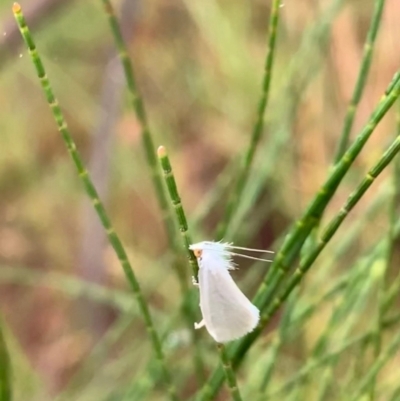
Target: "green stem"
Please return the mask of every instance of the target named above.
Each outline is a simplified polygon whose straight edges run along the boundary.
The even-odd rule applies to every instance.
[[[366,274],[360,274],[359,267],[355,272],[354,278],[350,281],[352,285],[347,287],[347,291],[342,293],[341,302],[332,312],[331,318],[326,327],[323,333],[318,340],[310,359],[313,360],[327,353],[331,344],[332,336],[335,338],[335,343],[339,343],[346,339],[349,333],[354,327],[357,322],[359,316],[362,308],[364,308],[370,291],[371,283],[374,279],[373,276]],[[323,378],[319,383],[318,394],[318,400],[323,401],[326,397],[334,372],[335,367],[339,361],[339,356],[331,360],[328,366],[326,366]],[[340,328],[340,335],[336,335],[335,330]]]
[[[276,117],[272,118],[269,124],[269,130],[271,134],[266,145],[261,149],[264,153],[258,170],[246,185],[246,208],[238,207],[231,219],[229,225],[229,235],[226,235],[225,240],[229,240],[237,231],[243,217],[253,206],[260,190],[265,186],[276,166],[277,158],[286,149],[297,110],[302,94],[306,92],[310,83],[318,74],[324,57],[321,53],[320,49],[323,44],[328,42],[330,27],[335,17],[339,12],[345,0],[333,0],[324,12],[318,14],[316,23],[306,30],[299,49],[292,58],[287,68],[283,72],[283,84],[278,91],[280,100],[276,104],[271,113],[280,116],[278,121],[284,121],[283,125],[276,126]],[[309,59],[309,63],[304,64],[305,59]]]
[[[388,361],[395,356],[397,351],[400,346],[400,335],[394,338],[387,348],[381,352],[379,356],[364,376],[361,382],[356,390],[349,399],[350,401],[354,401],[362,399],[363,394],[370,385],[371,381],[375,380],[376,377],[379,372]]]
[[[296,384],[299,381],[310,375],[312,371],[335,359],[339,358],[339,356],[345,352],[347,353],[350,348],[363,343],[372,338],[374,334],[372,330],[368,332],[357,336],[351,339],[345,341],[336,349],[317,358],[310,360],[307,364],[302,367],[291,377],[284,383],[270,393],[265,395],[264,399],[276,397],[278,395],[286,391]],[[387,321],[383,321],[383,329],[388,329],[393,326],[393,322]]]
[[[27,46],[47,101],[50,107],[59,130],[85,189],[90,199],[107,234],[109,241],[113,248],[124,271],[126,278],[137,301],[141,313],[151,340],[152,346],[163,373],[163,378],[168,390],[169,395],[171,400],[178,401],[175,388],[172,382],[171,375],[167,367],[160,339],[155,329],[148,305],[142,293],[141,289],[121,241],[114,229],[102,203],[99,198],[98,194],[73,140],[70,133],[58,102],[54,94],[42,62],[31,34],[27,25],[20,6],[17,2],[13,4],[13,12],[21,34]]]
[[[263,132],[265,111],[267,107],[269,98],[271,79],[277,33],[277,29],[279,18],[279,12],[281,0],[272,0],[268,31],[268,42],[267,53],[265,63],[262,89],[262,93],[259,101],[256,120],[253,130],[249,146],[244,157],[241,169],[240,169],[235,187],[229,200],[221,223],[217,229],[216,238],[220,239],[224,238],[230,222],[240,200],[247,181],[257,147],[260,142]]]
[[[343,206],[333,219],[332,219],[323,232],[318,242],[318,244],[308,255],[300,265],[294,272],[283,290],[279,296],[275,298],[268,308],[262,319],[262,327],[268,322],[272,316],[301,280],[304,275],[313,264],[316,259],[336,232],[344,220],[379,175],[389,164],[400,150],[400,136],[395,140],[382,156],[378,162],[367,174],[364,179],[356,189],[351,193]]]
[[[295,385],[299,381],[303,380],[312,373],[313,370],[320,367],[334,359],[338,358],[341,354],[348,351],[352,347],[359,344],[372,336],[372,333],[369,332],[343,342],[338,348],[331,352],[327,353],[319,358],[311,359],[303,366],[292,376],[276,389],[267,394],[264,398],[270,398],[275,397],[280,394],[287,391]]]
[[[393,184],[393,193],[389,209],[389,229],[387,237],[387,242],[384,269],[381,274],[378,292],[378,306],[377,315],[375,323],[375,335],[373,339],[373,350],[375,358],[378,358],[381,352],[382,346],[382,327],[385,311],[387,307],[387,295],[391,288],[387,288],[387,275],[389,271],[392,259],[395,241],[397,236],[396,233],[397,209],[397,204],[400,192],[400,188],[398,176],[400,169],[399,158],[397,158],[394,163],[394,168],[392,180]],[[376,377],[370,382],[369,397],[371,401],[376,400]],[[399,124],[400,120],[400,102],[397,102],[396,117],[397,129],[396,135],[400,138],[400,128]],[[396,285],[400,275],[397,278],[393,283]]]
[[[12,401],[12,378],[11,363],[7,346],[4,336],[3,332],[3,328],[0,323],[0,401]]]
[[[262,381],[260,385],[259,391],[260,395],[260,400],[265,398],[263,396],[270,383],[272,378],[273,372],[277,364],[278,355],[285,341],[287,334],[289,328],[292,322],[293,318],[292,316],[295,305],[295,298],[293,295],[286,305],[279,323],[279,327],[277,332],[269,345],[268,354],[269,352],[268,358],[266,362],[262,367],[263,375]]]
[[[394,191],[390,211],[390,220],[391,224],[389,236],[389,243],[387,259],[387,263],[389,264],[391,260],[391,256],[395,242],[398,238],[399,234],[396,229],[397,225],[396,224],[398,220],[398,204],[400,197],[400,159],[396,159],[394,164],[393,181],[393,187]],[[391,284],[390,288],[385,291],[384,298],[382,304],[382,313],[386,314],[397,296],[400,288],[400,272]],[[396,111],[396,132],[397,136],[400,136],[400,101],[398,101]]]
[[[389,401],[400,401],[400,387],[397,387],[394,391],[390,398],[390,399],[387,400]]]
[[[162,183],[162,179],[158,168],[155,148],[146,115],[145,107],[137,86],[132,63],[128,55],[128,51],[123,39],[118,21],[115,14],[112,4],[109,0],[101,0],[103,5],[104,10],[107,15],[119,57],[121,61],[129,93],[131,104],[140,125],[142,142],[147,161],[161,211],[170,247],[173,249],[175,248],[175,229],[168,204],[166,193]]]
[[[342,158],[334,167],[331,173],[314,198],[303,215],[294,225],[285,239],[255,297],[255,302],[263,309],[270,303],[277,289],[288,269],[290,265],[298,254],[304,242],[313,228],[319,221],[322,214],[335,192],[341,181],[362,149],[372,133],[380,121],[393,104],[400,94],[400,74],[398,71],[394,76],[385,93],[372,114],[368,122],[355,141],[346,152]]]
[[[222,364],[225,374],[232,400],[237,401],[242,401],[238,386],[237,385],[236,376],[232,368],[232,365],[227,353],[226,347],[222,344],[218,343],[217,346]]]
[[[198,271],[199,269],[196,257],[193,252],[189,250],[189,246],[192,242],[188,230],[188,225],[186,217],[178,191],[171,164],[166,150],[164,146],[160,146],[157,153],[164,176],[172,204],[176,212],[176,216],[189,262],[191,265],[194,277],[197,281]],[[235,401],[241,401],[240,393],[236,382],[236,378],[224,345],[222,344],[217,344],[217,346],[224,371],[232,398]]]
[[[189,246],[193,243],[188,232],[188,225],[186,217],[178,191],[176,183],[172,169],[166,150],[162,145],[158,149],[157,153],[164,177],[171,201],[176,214],[176,217],[181,235],[183,240],[183,244],[195,279],[197,280],[198,272],[199,269],[196,257],[193,252],[189,250]]]
[[[359,72],[352,97],[345,116],[343,129],[340,138],[336,154],[334,158],[335,165],[343,156],[349,143],[349,139],[356,111],[365,87],[371,63],[374,46],[381,20],[382,13],[385,2],[385,0],[377,0],[375,3],[374,12],[371,23],[364,46],[363,55]]]
[[[234,369],[240,364],[241,360],[261,332],[263,327],[283,302],[283,298],[287,297],[302,276],[301,272],[308,269],[327,243],[322,242],[314,252],[307,257],[290,282],[290,286],[278,298],[273,298],[290,265],[294,260],[311,230],[318,221],[321,214],[334,194],[336,189],[374,130],[379,122],[390,108],[400,94],[400,73],[397,72],[374,111],[367,124],[347,151],[340,162],[336,164],[326,181],[301,218],[297,221],[289,232],[267,275],[256,294],[255,301],[263,309],[268,308],[259,327],[228,350],[232,359]],[[218,367],[203,388],[201,400],[210,400],[216,393],[223,382],[223,374]],[[367,176],[367,183],[371,184],[369,176]],[[367,189],[363,185],[363,193]],[[336,226],[331,234],[339,227]]]
[[[199,269],[196,257],[189,248],[192,243],[188,230],[188,225],[186,217],[178,191],[170,162],[165,148],[161,145],[158,149],[157,153],[171,201],[176,214],[177,223],[183,240],[183,245],[190,265],[192,270],[193,277],[197,280],[198,272]],[[193,303],[189,292],[183,301],[185,313],[188,318],[188,324],[190,328],[192,336],[192,342],[195,348],[195,353],[194,357],[195,361],[197,376],[203,383],[202,378],[204,378],[204,364],[198,343],[198,333],[194,328],[195,317],[192,307]]]
[[[361,198],[377,177],[392,160],[396,154],[400,151],[400,137],[397,137],[396,139],[373,168],[369,172],[356,190],[351,193],[346,202],[339,212],[331,221],[322,234],[317,246],[309,254],[295,271],[280,295],[276,297],[262,316],[259,327],[252,333],[235,349],[234,362],[240,361],[239,356],[243,355],[262,330],[289,295],[301,280],[304,275],[312,265],[339,227],[348,214]]]

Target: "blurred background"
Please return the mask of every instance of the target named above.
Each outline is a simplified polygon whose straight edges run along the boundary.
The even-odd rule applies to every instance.
[[[0,2],[0,256],[1,313],[16,375],[15,399],[98,399],[100,391],[129,381],[147,364],[150,346],[120,266],[85,195],[43,95],[28,54],[22,42],[11,11],[12,0]],[[259,0],[188,0],[162,1],[123,0],[114,2],[131,57],[156,146],[163,145],[168,149],[194,242],[214,239],[215,228],[221,219],[240,159],[248,145],[261,91],[271,1]],[[271,91],[264,132],[246,191],[226,238],[242,246],[269,249],[309,203],[330,169],[343,124],[343,120],[358,74],[364,44],[375,2],[371,0],[282,0]],[[170,252],[140,140],[140,129],[128,101],[124,79],[101,1],[47,0],[21,0],[21,4],[76,144],[90,170],[115,227],[127,249],[134,268],[160,327],[180,308],[179,284],[171,266]],[[371,69],[355,119],[352,137],[361,129],[399,66],[400,1],[386,1],[373,55]],[[358,235],[340,261],[333,260],[330,246],[320,261],[330,261],[332,270],[338,272],[351,268],[352,261],[387,233],[388,174],[384,174],[361,201],[331,245],[358,220],[360,224]],[[328,208],[326,216],[331,217],[394,137],[394,113],[381,122]],[[265,270],[256,269],[248,277],[245,263],[235,277],[252,296]],[[185,328],[178,324],[166,344],[185,360]],[[304,334],[312,339],[321,324],[313,322]],[[189,381],[186,391],[189,395],[194,384]],[[373,201],[375,206],[367,218],[366,213]],[[70,394],[79,387],[79,396]]]

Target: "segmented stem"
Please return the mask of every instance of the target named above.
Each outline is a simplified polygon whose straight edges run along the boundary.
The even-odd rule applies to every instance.
[[[268,31],[268,42],[267,53],[265,63],[262,89],[262,93],[259,101],[256,120],[253,130],[249,146],[244,156],[241,169],[238,174],[237,180],[233,191],[226,207],[225,212],[220,224],[217,228],[216,238],[220,239],[224,238],[230,222],[235,210],[236,210],[247,181],[257,147],[260,142],[263,132],[265,111],[267,107],[269,98],[271,79],[277,33],[277,29],[279,18],[279,12],[281,0],[272,0]]]
[[[367,174],[364,179],[356,189],[351,193],[343,206],[333,219],[332,219],[323,232],[319,240],[317,245],[309,254],[295,271],[286,285],[282,292],[272,303],[262,317],[262,326],[268,321],[288,296],[296,285],[297,285],[333,236],[349,213],[358,202],[379,175],[389,164],[400,150],[400,136],[395,140],[382,156],[378,162]]]
[[[158,157],[163,173],[165,181],[175,213],[181,235],[183,240],[183,244],[194,276],[197,279],[199,267],[198,266],[197,260],[193,252],[189,250],[189,246],[193,243],[188,232],[188,225],[186,217],[178,191],[176,183],[168,155],[164,146],[159,146],[157,153]]]
[[[3,332],[3,328],[0,320],[0,399],[3,401],[12,401],[12,376],[11,363],[9,354]]]
[[[400,75],[398,71],[394,76],[385,93],[372,114],[367,124],[341,159],[334,167],[331,173],[301,218],[297,221],[289,232],[273,262],[255,297],[255,303],[260,306],[261,311],[270,305],[266,314],[271,316],[280,305],[279,297],[274,300],[274,296],[290,265],[294,261],[304,242],[332,197],[341,181],[369,138],[379,122],[400,95]],[[264,319],[259,326],[242,340],[227,349],[232,357],[232,362],[234,369],[238,364],[261,332],[261,328],[268,322]],[[203,388],[201,400],[208,400],[213,397],[222,383],[224,375],[218,367]],[[308,257],[303,263],[310,263]]]
[[[264,395],[264,399],[274,398],[288,390],[291,387],[297,382],[303,380],[316,369],[326,364],[330,361],[336,359],[341,355],[349,351],[349,349],[353,347],[369,340],[373,335],[373,331],[369,331],[343,342],[338,348],[310,361],[298,370],[295,374],[279,387]],[[384,323],[384,329],[392,327],[393,326],[392,322],[386,321]]]
[[[400,136],[396,139],[383,155],[378,162],[367,174],[361,183],[349,196],[344,205],[337,214],[326,227],[321,236],[316,247],[303,260],[298,268],[294,272],[285,287],[278,296],[274,298],[260,320],[259,326],[236,347],[233,353],[233,362],[235,367],[240,361],[241,357],[245,354],[252,343],[258,336],[262,330],[269,322],[274,314],[280,307],[300,281],[330,240],[349,213],[372,184],[376,178],[393,159],[400,150]]]
[[[193,273],[193,277],[197,280],[198,272],[199,269],[197,259],[189,247],[192,242],[188,230],[188,225],[186,217],[178,191],[170,162],[165,147],[159,146],[157,153],[158,157],[163,173],[165,181],[170,197],[173,208],[174,208],[179,229],[182,236],[183,244],[190,265]],[[195,357],[196,369],[199,378],[204,377],[204,364],[201,352],[198,345],[198,335],[193,325],[195,321],[195,316],[192,307],[193,303],[189,292],[184,300],[184,305],[186,314],[189,319],[188,323],[190,326],[192,333],[192,341],[195,348]]]
[[[186,217],[178,191],[171,164],[166,150],[164,146],[160,146],[157,152],[158,156],[170,197],[171,201],[176,212],[176,216],[182,237],[183,241],[194,276],[197,281],[199,267],[198,266],[197,260],[193,252],[189,250],[189,246],[192,242],[188,232],[188,225]],[[236,382],[236,378],[224,345],[222,344],[217,344],[217,346],[223,368],[231,395],[234,401],[241,401],[240,393]]]
[[[231,394],[232,400],[237,401],[242,401],[242,397],[241,397],[237,383],[235,374],[232,368],[232,365],[228,356],[226,348],[223,344],[218,343],[217,346],[222,364],[225,374],[229,389]]]
[[[348,286],[351,282],[351,287],[353,287],[356,279],[358,282],[360,274],[363,276],[367,266],[371,264],[384,253],[385,245],[385,240],[381,240],[369,254],[365,261],[364,258],[359,268],[355,266],[340,281],[336,283],[328,293],[335,293],[338,288],[342,289],[343,286]],[[286,391],[296,381],[301,380],[319,365],[326,362],[328,360],[335,359],[340,355],[336,351],[332,354],[328,354],[321,357],[317,355],[312,356],[313,361],[303,367],[291,378],[271,393],[267,397],[276,397],[278,393]],[[382,321],[382,331],[392,327],[398,322],[398,316]],[[366,342],[373,339],[376,334],[375,331],[375,327],[368,332],[364,334],[359,338],[357,338],[357,342],[361,341]],[[400,233],[400,224],[396,224],[394,228],[394,235],[397,237]],[[340,353],[346,349],[347,349],[347,345],[343,348],[341,347]],[[350,345],[354,342],[350,339],[350,342],[344,343]],[[332,364],[330,364],[328,369],[332,369]],[[322,300],[316,303],[320,304]],[[395,294],[399,294],[397,290]],[[266,398],[267,394],[263,396]],[[390,287],[392,288],[394,284]]]
[[[400,94],[400,74],[398,71],[395,75],[364,128],[342,158],[334,167],[331,173],[310,204],[301,218],[297,221],[289,232],[284,242],[271,265],[270,269],[258,291],[255,297],[255,302],[263,309],[271,302],[272,298],[288,269],[290,265],[298,254],[304,242],[313,228],[319,221],[322,214],[335,192],[341,181],[362,149],[372,133],[380,121],[393,104]]]
[[[343,127],[334,161],[335,165],[339,161],[344,154],[349,143],[349,139],[357,107],[361,98],[367,80],[372,58],[374,46],[381,20],[382,13],[385,2],[385,0],[376,0],[371,23],[364,46],[363,55],[359,72],[351,100],[348,106]]]
[[[393,182],[394,190],[390,212],[390,219],[391,223],[389,236],[388,240],[390,241],[387,257],[387,262],[389,265],[394,243],[398,238],[400,234],[397,230],[398,212],[398,207],[400,196],[400,160],[398,157],[394,164]],[[400,292],[400,274],[399,272],[389,288],[385,290],[384,298],[382,302],[382,314],[385,315]],[[400,138],[400,101],[398,101],[396,111],[396,133]]]
[[[370,384],[376,377],[385,364],[395,356],[400,346],[400,335],[396,335],[393,339],[387,348],[381,352],[379,356],[375,361],[367,372],[364,376],[355,392],[348,398],[350,401],[354,401],[362,399],[362,394],[366,391]]]
[[[178,400],[174,386],[172,382],[171,375],[167,368],[161,342],[154,326],[148,305],[141,291],[141,289],[121,241],[114,229],[87,170],[78,151],[70,133],[58,102],[54,94],[42,62],[31,34],[27,25],[20,6],[17,2],[13,4],[13,12],[21,34],[27,46],[47,101],[51,109],[54,118],[81,180],[88,195],[91,200],[101,222],[107,234],[109,241],[113,248],[123,269],[127,280],[136,299],[150,337],[153,349],[163,374],[163,378],[168,390],[169,395],[171,400],[176,401]]]
[[[386,241],[386,250],[384,267],[379,277],[379,281],[377,299],[378,303],[377,312],[375,319],[375,334],[372,340],[372,345],[375,358],[378,358],[382,349],[382,339],[383,335],[382,330],[384,315],[388,306],[387,301],[387,296],[391,293],[392,285],[396,288],[400,279],[400,274],[395,278],[390,287],[388,287],[387,278],[392,260],[394,247],[397,237],[396,228],[396,224],[398,217],[397,207],[400,193],[400,182],[399,178],[400,168],[400,162],[398,157],[393,164],[392,185],[393,189],[392,198],[389,207],[388,219],[389,221],[389,228]],[[371,401],[375,400],[377,396],[376,391],[376,376],[370,381],[369,396]],[[400,138],[400,103],[398,100],[396,110],[396,135]]]
[[[118,21],[115,14],[113,6],[109,0],[101,0],[103,5],[104,10],[108,18],[112,34],[114,39],[118,54],[122,64],[130,99],[131,104],[140,125],[142,143],[153,182],[165,227],[170,247],[175,248],[175,229],[168,204],[167,198],[160,173],[158,168],[155,148],[146,115],[145,107],[137,86],[132,62],[128,55],[128,51],[123,38]]]

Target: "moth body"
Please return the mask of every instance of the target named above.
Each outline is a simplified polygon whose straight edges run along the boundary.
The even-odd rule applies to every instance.
[[[230,244],[211,242],[206,241],[189,246],[197,257],[199,264],[199,274],[198,283],[200,294],[200,308],[202,313],[203,319],[200,323],[194,325],[196,329],[205,326],[210,335],[219,343],[225,343],[239,338],[252,331],[258,325],[260,314],[258,308],[252,304],[237,286],[230,275],[229,271],[235,268],[231,258],[231,253],[229,249]]]

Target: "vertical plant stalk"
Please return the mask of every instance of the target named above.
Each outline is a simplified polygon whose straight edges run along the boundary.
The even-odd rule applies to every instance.
[[[229,200],[222,220],[220,224],[217,228],[216,238],[221,240],[225,236],[232,217],[238,205],[248,178],[258,144],[259,144],[262,136],[264,124],[264,116],[268,104],[273,63],[274,58],[278,24],[279,18],[279,11],[281,0],[272,0],[268,31],[268,42],[267,53],[265,63],[262,89],[262,93],[259,101],[256,122],[253,129],[249,146],[244,156],[241,169],[240,169],[234,189]]]
[[[225,346],[224,344],[218,343],[217,346],[222,364],[225,374],[232,400],[235,401],[243,401],[237,384],[236,376],[232,368],[232,365]]]
[[[193,243],[188,231],[188,225],[186,217],[178,191],[176,183],[172,169],[166,150],[164,146],[160,146],[158,149],[157,154],[163,173],[165,182],[169,193],[172,205],[174,209],[179,229],[182,237],[183,243],[192,271],[194,277],[197,281],[199,267],[195,256],[193,252],[189,250],[189,246]]]
[[[334,351],[332,354],[328,353],[321,356],[314,354],[308,363],[299,370],[290,378],[284,383],[267,395],[264,394],[264,398],[276,398],[277,394],[289,389],[297,380],[304,380],[304,377],[311,373],[311,371],[323,364],[329,360],[330,364],[329,369],[332,370],[332,365],[336,359],[338,359],[341,353],[354,343],[354,340],[347,341],[346,339],[345,346],[340,346],[341,352]],[[384,240],[382,240],[368,256],[367,260],[364,260],[360,267],[354,267],[358,272],[349,271],[343,278],[334,284],[330,290],[320,299],[315,303],[319,305],[323,302],[326,296],[333,295],[340,291],[345,287],[353,286],[354,282],[354,279],[358,280],[364,275],[365,267],[368,265],[373,263],[384,251]],[[361,337],[357,336],[356,338],[356,342],[369,342],[373,340],[375,329],[372,329],[366,333],[363,333]],[[382,330],[390,329],[395,323],[396,325],[398,319],[389,318],[382,322]],[[396,223],[395,231],[397,236],[400,231],[400,225]],[[322,376],[321,383],[325,382],[330,383],[330,379]],[[322,368],[317,371],[321,374]],[[359,290],[353,289],[354,292]],[[333,376],[332,372],[329,376]],[[309,313],[305,312],[306,316]]]
[[[268,358],[266,363],[262,367],[263,375],[261,383],[259,389],[259,395],[260,395],[257,399],[260,401],[265,399],[265,393],[271,381],[276,364],[276,360],[279,358],[278,355],[286,339],[287,333],[289,329],[295,305],[295,298],[293,295],[286,305],[282,314],[277,331],[271,341],[268,347]]]
[[[294,260],[311,231],[320,220],[320,217],[334,194],[341,181],[364,146],[380,121],[396,100],[400,94],[400,72],[397,72],[394,76],[386,91],[373,112],[369,120],[355,141],[346,152],[342,158],[334,167],[331,173],[310,204],[303,215],[294,225],[285,239],[255,297],[255,303],[259,305],[262,310],[270,303],[279,285],[282,281],[291,264]]]
[[[9,354],[3,332],[3,327],[0,321],[0,401],[12,401],[12,378],[11,363]]]
[[[373,16],[364,46],[363,55],[359,72],[351,100],[348,106],[344,121],[344,125],[342,131],[334,160],[335,165],[343,156],[349,143],[349,139],[354,120],[355,114],[366,84],[371,63],[375,41],[377,36],[384,6],[386,0],[376,0],[375,3]]]
[[[371,277],[367,274],[361,274],[355,265],[355,275],[351,281],[351,285],[346,288],[339,302],[332,311],[331,316],[313,350],[310,359],[314,360],[328,352],[331,345],[331,339],[335,330],[340,328],[340,339],[336,339],[339,344],[346,339],[356,323],[359,313],[365,304],[371,285]],[[331,380],[334,376],[335,368],[339,361],[339,358],[333,358],[328,365],[321,369],[323,379],[319,381],[318,392],[318,400],[322,401],[326,399],[331,384]]]
[[[396,139],[386,151],[375,166],[371,168],[361,183],[349,196],[347,200],[338,213],[337,213],[324,230],[318,242],[318,244],[309,254],[294,272],[280,295],[276,297],[262,317],[260,326],[264,327],[297,285],[333,236],[350,212],[362,197],[382,171],[387,167],[400,150],[400,135]]]
[[[293,226],[286,237],[255,297],[254,302],[259,305],[261,310],[267,309],[259,326],[242,340],[228,349],[234,368],[238,366],[251,345],[257,338],[271,317],[280,306],[284,299],[298,283],[291,281],[289,290],[286,288],[284,293],[278,297],[274,297],[278,288],[290,266],[298,254],[304,242],[314,226],[320,221],[319,217],[326,207],[346,173],[380,121],[393,104],[400,94],[400,72],[397,72],[382,97],[364,128],[339,162],[334,167],[331,173],[316,195],[303,215]],[[200,400],[210,400],[217,392],[223,381],[223,374],[218,367],[203,388]],[[309,256],[305,258],[303,263],[297,270],[293,279],[297,280],[303,273],[299,277],[299,273],[308,269],[325,246],[322,242]]]
[[[303,381],[314,371],[326,364],[338,359],[342,355],[349,352],[349,349],[362,344],[370,339],[373,335],[372,331],[365,332],[341,343],[340,346],[320,357],[313,359],[308,363],[303,366],[293,375],[282,384],[265,395],[264,396],[263,400],[268,399],[276,399],[276,397],[284,392],[289,390],[299,381]],[[386,329],[392,326],[391,322],[384,322],[384,328]],[[320,377],[322,374],[320,369],[317,370]],[[320,378],[323,380],[326,378]]]
[[[390,206],[389,215],[390,222],[389,243],[387,257],[387,270],[389,267],[394,248],[395,242],[398,238],[399,234],[396,229],[396,224],[398,220],[398,203],[400,199],[400,159],[398,158],[394,161],[393,182],[393,192],[392,202]],[[400,101],[398,101],[396,109],[396,133],[397,137],[400,137]],[[400,286],[400,272],[392,284],[397,290]],[[391,305],[390,299],[387,302],[383,301],[383,309],[382,313],[384,314]],[[389,291],[385,291],[385,295],[389,295]],[[393,292],[397,292],[396,290]]]
[[[177,222],[182,238],[185,251],[192,270],[193,277],[197,282],[198,271],[199,269],[196,257],[193,252],[188,249],[192,241],[188,231],[188,225],[186,217],[178,191],[176,183],[168,156],[165,147],[159,146],[157,153],[158,159],[163,172],[164,178],[170,197],[173,208],[174,208]],[[196,372],[200,378],[204,378],[204,364],[198,344],[198,336],[194,326],[195,317],[193,311],[191,297],[187,297],[184,301],[186,305],[186,313],[189,319],[188,324],[191,326],[192,338],[195,349]]]
[[[357,388],[352,395],[347,398],[351,401],[354,401],[362,399],[362,395],[367,389],[370,385],[371,381],[375,380],[377,375],[387,362],[395,356],[400,346],[400,335],[396,335],[386,349],[381,352],[379,356],[371,366],[364,376]]]
[[[188,230],[188,225],[186,217],[179,194],[169,158],[166,150],[164,146],[159,146],[157,153],[171,201],[176,213],[176,216],[183,241],[184,246],[187,253],[188,259],[191,266],[194,278],[197,281],[199,267],[195,255],[189,248],[189,246],[192,242]],[[232,398],[235,401],[241,401],[241,398],[237,384],[235,374],[233,370],[224,345],[222,344],[217,344],[217,346],[224,371]]]
[[[163,377],[165,383],[171,400],[178,401],[175,388],[172,382],[171,375],[167,367],[161,342],[153,322],[148,305],[142,293],[141,289],[121,241],[114,229],[90,177],[89,173],[85,166],[73,140],[58,102],[53,92],[51,85],[31,34],[27,25],[20,6],[18,3],[14,3],[12,10],[22,36],[27,46],[47,101],[51,110],[59,131],[71,157],[89,198],[90,198],[108,237],[109,241],[113,248],[125,274],[127,280],[136,299],[150,337],[152,346],[156,357],[159,362]]]
[[[395,162],[394,167],[393,181],[394,191],[390,213],[390,219],[392,224],[394,224],[394,227],[390,226],[393,230],[390,234],[391,244],[392,248],[394,246],[394,242],[398,239],[400,234],[397,229],[398,213],[398,204],[400,197],[400,161],[398,158]],[[386,314],[400,291],[400,272],[391,284],[390,288],[385,291],[385,299],[383,300],[382,309],[383,307],[382,313]],[[400,136],[400,101],[397,102],[396,119],[396,133],[399,138]],[[387,251],[392,253],[393,248]],[[388,263],[390,262],[389,257],[392,255],[388,255]]]
[[[149,167],[156,194],[161,211],[170,247],[175,250],[175,229],[168,204],[166,193],[162,183],[162,179],[158,169],[156,153],[152,137],[146,115],[145,107],[137,86],[132,63],[128,55],[128,51],[123,38],[118,21],[113,8],[109,0],[102,0],[103,8],[108,18],[112,34],[114,39],[118,54],[122,64],[130,99],[131,104],[140,126],[142,143],[145,152],[147,163]]]
[[[373,349],[375,358],[379,358],[382,347],[382,336],[383,322],[385,311],[387,308],[386,295],[390,292],[387,287],[387,282],[386,277],[389,270],[392,259],[395,242],[397,238],[396,228],[396,224],[398,217],[397,208],[400,192],[400,159],[398,158],[394,161],[392,182],[393,188],[393,193],[390,206],[389,207],[389,229],[387,237],[387,241],[385,266],[378,291],[378,311],[376,319],[375,335],[373,337]],[[376,395],[375,391],[376,385],[376,376],[370,381],[369,396],[370,400],[372,401],[376,399]],[[400,138],[400,103],[398,100],[396,111],[396,135]],[[393,283],[396,287],[400,277],[400,273],[396,278]]]
[[[238,355],[243,355],[251,345],[245,342],[252,343],[287,298],[293,290],[299,283],[305,274],[313,264],[316,259],[336,232],[344,220],[379,175],[393,159],[400,150],[400,135],[392,144],[382,156],[378,162],[367,174],[361,183],[349,196],[347,200],[336,216],[332,219],[323,232],[316,247],[304,259],[300,265],[294,272],[285,287],[278,296],[274,298],[270,305],[260,319],[260,323],[256,330],[243,340],[235,350],[234,361],[234,365],[239,362]]]

